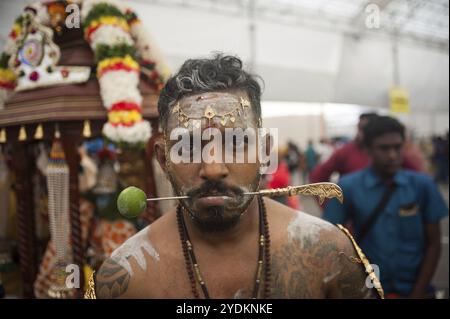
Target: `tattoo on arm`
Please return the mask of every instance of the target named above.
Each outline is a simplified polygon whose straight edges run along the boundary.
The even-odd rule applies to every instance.
[[[317,292],[311,279],[314,275],[312,269],[305,265],[305,260],[299,256],[297,249],[289,245],[285,245],[279,251],[272,255],[272,263],[271,267],[272,271],[272,286],[271,297],[276,298],[311,298]]]
[[[313,242],[310,238],[303,238],[301,243],[293,243],[285,245],[272,256],[272,270],[273,274],[272,291],[272,297],[277,298],[294,298],[299,299],[308,298],[321,298],[325,297],[325,292],[320,278],[323,272],[323,268],[330,265],[326,260],[336,252],[336,245],[331,242],[326,242],[318,244]]]
[[[348,260],[342,262],[347,264],[343,267],[341,275],[337,278],[337,288],[334,298],[359,299],[369,299],[376,298],[376,296],[373,289],[366,286],[366,275],[363,269],[363,265],[354,264],[350,264]]]
[[[110,258],[108,258],[103,264],[97,274],[96,279],[96,293],[99,298],[103,298],[108,299],[117,298],[124,294],[127,291],[130,280],[130,275],[127,270],[120,266],[117,262]]]
[[[367,285],[367,276],[364,265],[360,261],[351,243],[350,243],[346,237],[344,244],[339,246],[342,247],[335,260],[335,267],[340,269],[340,272],[335,281],[331,283],[329,291],[329,297],[332,298],[359,299],[373,299],[377,297],[375,289]]]

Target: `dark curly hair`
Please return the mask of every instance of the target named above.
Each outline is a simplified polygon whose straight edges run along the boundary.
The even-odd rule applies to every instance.
[[[405,139],[405,129],[404,125],[394,118],[389,116],[376,116],[369,121],[363,129],[363,134],[364,144],[366,147],[370,147],[374,139],[378,137],[387,133],[396,133],[400,134],[403,140]]]
[[[174,105],[174,102],[186,96],[206,92],[234,89],[242,89],[246,91],[249,96],[252,106],[257,118],[261,118],[261,107],[260,103],[261,93],[261,87],[257,80],[259,77],[247,73],[243,68],[243,63],[238,57],[220,54],[217,54],[209,59],[190,59],[185,62],[177,73],[170,78],[160,93],[158,104],[159,117],[161,126],[165,128],[170,107]]]

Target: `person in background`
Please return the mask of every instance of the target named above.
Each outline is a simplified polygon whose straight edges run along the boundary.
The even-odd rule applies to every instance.
[[[448,136],[448,132],[446,138],[438,136],[433,139],[434,149],[433,157],[433,161],[435,165],[435,181],[439,183],[448,183],[448,149],[449,145]]]
[[[445,161],[444,165],[445,171],[445,183],[449,184],[449,132],[448,130],[445,137],[444,146],[444,157]]]
[[[375,113],[362,113],[359,118],[358,129],[357,134],[354,140],[347,143],[332,154],[328,160],[316,166],[310,174],[310,180],[312,183],[323,182],[328,182],[332,174],[336,172],[340,174],[341,176],[364,168],[368,166],[370,159],[363,145],[363,128],[370,120],[379,116]],[[404,158],[402,166],[405,168],[417,171],[422,171],[421,164],[414,161],[406,155]]]
[[[404,149],[404,153],[403,156],[408,158],[411,162],[416,163],[420,168],[420,172],[426,172],[426,166],[425,159],[424,155],[420,149],[418,143],[416,143],[415,139],[412,132],[406,134]]]
[[[293,142],[289,141],[287,145],[288,149],[286,154],[285,156],[285,160],[288,166],[289,170],[290,173],[293,174],[298,172],[299,165],[301,153],[301,151],[297,145]]]
[[[308,168],[306,156],[304,151],[301,151],[300,153],[298,169],[299,170],[300,184],[305,184],[309,183],[308,172]]]
[[[440,220],[448,215],[448,209],[436,185],[428,175],[401,168],[405,135],[404,126],[395,119],[387,116],[381,116],[371,120],[364,128],[364,141],[373,164],[362,170],[343,176],[339,182],[345,197],[344,204],[331,199],[326,206],[323,218],[332,223],[344,223],[350,219],[353,223],[356,240],[372,263],[378,266],[383,288],[389,297],[429,298],[433,297],[433,289],[430,284],[440,256],[441,247]]]
[[[278,151],[278,165],[277,169],[274,173],[267,176],[267,188],[272,189],[279,188],[283,188],[291,185],[291,178],[288,165],[285,159],[288,152],[288,146],[281,146]],[[288,205],[288,196],[280,196],[273,199],[283,204]]]
[[[425,172],[431,176],[435,175],[434,174],[434,169],[432,159],[434,151],[432,140],[431,138],[421,138],[419,144],[420,151],[423,156],[424,160],[424,172]]]
[[[291,182],[295,185],[300,185],[301,183],[300,172],[300,162],[302,154],[301,150],[300,149],[294,142],[290,141],[287,143],[288,150],[284,158],[288,166],[289,172],[291,176]]]
[[[318,163],[322,163],[326,161],[332,154],[334,150],[333,146],[329,140],[325,138],[321,138],[318,145],[317,144],[316,150],[318,157]]]
[[[289,141],[287,145],[288,149],[287,153],[285,156],[285,160],[288,167],[289,172],[291,181],[290,185],[294,186],[301,185],[300,168],[301,151],[299,147],[293,142]],[[301,203],[300,196],[292,196],[288,198],[288,206],[295,209],[302,209]]]
[[[308,140],[308,145],[305,151],[305,154],[307,166],[308,175],[312,171],[317,164],[318,160],[318,155],[314,147],[312,140]]]

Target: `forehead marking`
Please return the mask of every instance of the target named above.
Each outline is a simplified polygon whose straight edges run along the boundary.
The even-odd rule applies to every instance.
[[[208,122],[208,126],[210,126],[213,119],[217,118],[221,126],[226,126],[228,122],[235,123],[236,117],[243,115],[245,119],[247,116],[247,110],[251,105],[250,101],[244,97],[240,97],[239,100],[234,96],[227,96],[229,95],[221,96],[216,97],[223,100],[226,99],[227,104],[220,103],[218,107],[228,106],[229,105],[233,106],[233,109],[227,112],[219,113],[216,108],[214,104],[211,103],[207,104],[203,113],[201,116],[196,116],[187,114],[185,110],[181,106],[179,101],[175,104],[170,114],[177,114],[178,122],[178,126],[182,125],[187,128],[192,120],[199,120],[206,119]],[[195,99],[195,101],[206,100],[206,98],[200,96]],[[187,104],[191,108],[193,104]],[[215,98],[216,96],[211,97]]]

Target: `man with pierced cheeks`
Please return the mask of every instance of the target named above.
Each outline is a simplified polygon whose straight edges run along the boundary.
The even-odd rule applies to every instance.
[[[254,76],[244,71],[240,58],[218,54],[210,59],[195,59],[186,61],[177,74],[170,78],[161,93],[158,105],[162,135],[155,144],[156,158],[170,181],[177,195],[186,195],[190,198],[180,200],[176,209],[167,212],[152,224],[128,240],[106,260],[96,274],[94,294],[98,298],[373,298],[382,297],[382,290],[366,258],[346,230],[307,214],[292,209],[266,197],[243,194],[259,190],[262,171],[260,157],[253,161],[224,161],[225,154],[216,148],[205,151],[208,140],[194,141],[194,129],[200,129],[202,135],[220,139],[221,132],[223,150],[233,150],[236,159],[241,151],[249,159],[249,152],[257,141],[249,136],[238,137],[225,141],[225,129],[257,129],[261,127],[260,86]],[[179,153],[174,146],[179,142],[171,133],[178,128],[185,128],[190,137],[179,149],[190,161],[174,161]],[[273,141],[269,135],[264,135],[263,144],[270,148]]]

